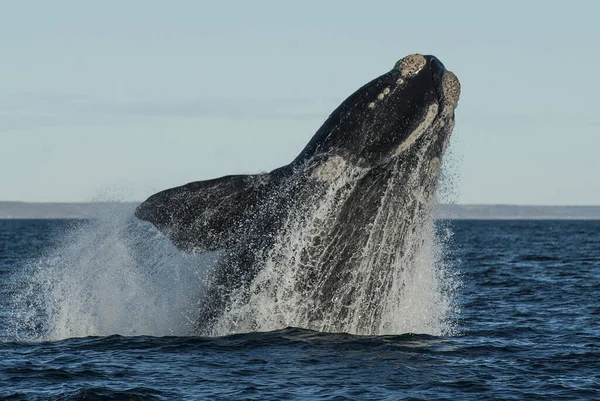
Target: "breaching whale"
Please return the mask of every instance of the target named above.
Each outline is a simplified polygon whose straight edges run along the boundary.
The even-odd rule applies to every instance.
[[[417,235],[430,211],[438,178],[441,160],[454,126],[454,113],[460,94],[460,82],[436,57],[413,54],[400,59],[392,70],[364,85],[342,103],[329,117],[302,151],[290,164],[265,174],[233,175],[189,184],[159,192],[138,206],[135,216],[151,223],[183,251],[194,252],[218,251],[219,260],[207,281],[207,292],[198,306],[198,325],[200,334],[216,334],[261,329],[265,320],[275,321],[274,327],[297,326],[318,330],[369,334],[386,324],[382,319],[387,292],[402,291],[399,274],[406,269],[423,244]]]

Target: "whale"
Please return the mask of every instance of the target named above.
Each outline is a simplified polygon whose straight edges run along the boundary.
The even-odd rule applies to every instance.
[[[181,251],[191,253],[215,252],[219,260],[206,278],[206,290],[197,306],[197,333],[208,335],[257,330],[267,327],[295,326],[318,330],[369,334],[378,332],[385,325],[386,293],[402,291],[403,283],[398,282],[414,262],[424,241],[418,235],[431,214],[442,161],[454,127],[456,109],[460,95],[460,81],[434,55],[411,54],[397,61],[392,69],[362,86],[333,111],[296,158],[286,165],[266,173],[234,175],[190,183],[156,193],[138,206],[134,215],[139,219],[151,223]]]

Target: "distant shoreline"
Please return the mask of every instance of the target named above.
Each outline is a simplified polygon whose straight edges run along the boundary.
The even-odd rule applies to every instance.
[[[443,204],[438,206],[438,218],[447,219],[499,220],[600,220],[600,206],[555,206],[533,205],[507,205],[503,204],[491,205],[445,205]]]
[[[49,202],[20,202],[16,201],[6,202],[0,201],[0,219],[92,219],[101,217],[108,214],[117,214],[132,213],[139,202],[91,202],[87,203]]]
[[[546,206],[524,205],[463,205],[443,204],[438,206],[438,218],[442,219],[507,220],[529,220],[533,219],[542,220],[600,220],[600,206]],[[93,219],[108,215],[132,213],[139,202],[112,202],[82,203],[52,202],[44,203],[22,202],[0,202],[0,219]]]

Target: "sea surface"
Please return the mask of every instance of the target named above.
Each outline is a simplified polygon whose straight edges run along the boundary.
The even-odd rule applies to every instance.
[[[442,336],[417,333],[377,336],[322,333],[291,327],[274,331],[207,338],[190,335],[146,335],[160,333],[159,328],[134,321],[110,321],[114,326],[94,329],[107,335],[88,336],[50,335],[45,314],[69,302],[69,295],[81,292],[72,274],[57,296],[46,294],[56,290],[55,266],[65,254],[78,254],[71,235],[87,223],[73,220],[0,220],[0,398],[14,400],[194,400],[199,399],[288,400],[600,400],[600,221],[451,221],[440,224],[440,230],[452,233],[444,244],[444,266],[459,285],[448,288],[455,303],[451,317],[452,333]],[[118,245],[92,236],[83,248],[95,248],[84,263],[99,275],[91,281],[103,283],[103,266],[116,263],[100,256],[117,252]],[[117,303],[125,303],[119,294],[108,291],[120,282],[106,282],[107,296]],[[109,335],[113,327],[135,333],[135,324],[140,324],[139,335]],[[85,334],[85,319],[62,322],[63,326],[76,325]],[[156,292],[176,293],[178,289],[153,287]],[[154,316],[138,309],[134,312],[148,321]],[[122,291],[135,293],[139,305],[141,296],[128,286]],[[72,317],[82,305],[76,304],[69,310]],[[42,305],[45,301],[62,305]]]

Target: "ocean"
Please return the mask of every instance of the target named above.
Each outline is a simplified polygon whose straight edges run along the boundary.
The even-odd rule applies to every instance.
[[[128,245],[111,233],[129,229],[123,225],[75,220],[0,220],[0,398],[11,400],[233,400],[531,400],[600,400],[600,221],[453,220],[436,223],[444,252],[436,262],[442,278],[437,288],[422,286],[409,301],[415,304],[397,319],[415,323],[427,312],[418,305],[431,297],[428,291],[441,292],[443,318],[434,325],[408,324],[405,332],[370,335],[319,332],[296,327],[281,327],[273,330],[208,337],[194,336],[193,312],[204,283],[195,268],[203,259],[183,255],[148,232],[144,238],[161,257],[150,260],[145,251],[132,256]]]

